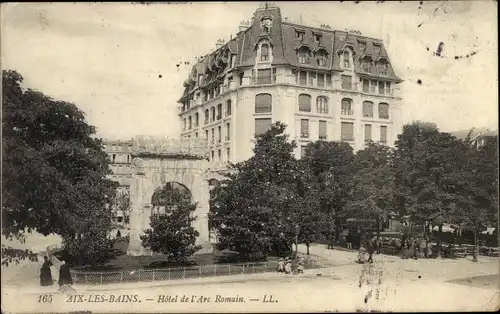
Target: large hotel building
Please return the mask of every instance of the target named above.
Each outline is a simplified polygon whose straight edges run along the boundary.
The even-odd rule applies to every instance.
[[[306,144],[318,140],[347,142],[356,150],[363,149],[369,140],[393,145],[401,128],[401,99],[398,95],[398,84],[403,81],[395,74],[382,40],[362,36],[357,33],[333,30],[327,25],[316,27],[295,24],[283,19],[279,8],[275,6],[262,6],[255,11],[251,22],[242,22],[236,35],[227,42],[219,39],[215,51],[199,59],[184,83],[184,92],[180,100],[180,116],[183,126],[182,137],[204,137],[208,139],[211,163],[214,170],[224,168],[227,162],[238,162],[251,158],[256,136],[265,132],[273,122],[281,121],[287,125],[287,133],[299,144],[295,153],[297,158],[302,157]]]
[[[257,9],[251,21],[243,21],[239,27],[239,32],[227,42],[218,40],[215,51],[198,59],[184,83],[184,92],[179,101],[179,114],[183,127],[181,134],[183,138],[203,137],[207,139],[211,170],[216,171],[225,169],[228,162],[241,162],[251,157],[256,136],[264,133],[273,122],[281,121],[287,125],[287,133],[299,144],[294,154],[300,159],[308,143],[319,140],[348,142],[355,150],[363,149],[368,141],[373,141],[393,145],[401,128],[401,99],[398,94],[398,84],[403,81],[395,74],[382,40],[362,36],[357,32],[332,30],[327,24],[316,27],[295,24],[283,19],[279,7],[264,5]],[[131,176],[131,141],[105,141],[105,148],[111,160],[112,179],[119,182],[121,192],[127,194]],[[117,222],[127,230],[127,213],[117,212]]]

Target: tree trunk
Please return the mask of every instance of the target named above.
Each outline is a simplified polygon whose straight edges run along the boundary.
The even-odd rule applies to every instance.
[[[306,242],[307,254],[308,255],[310,255],[310,251],[309,248],[310,250],[310,246],[309,242]]]
[[[377,236],[380,237],[381,231],[381,222],[379,217],[378,216],[376,220],[377,226]]]
[[[439,226],[438,233],[437,241],[438,246],[437,251],[437,258],[441,258],[441,242],[442,226],[444,225],[440,224]]]
[[[478,229],[474,230],[474,243],[475,247],[473,257],[473,262],[478,262],[479,248],[478,234],[477,230]]]

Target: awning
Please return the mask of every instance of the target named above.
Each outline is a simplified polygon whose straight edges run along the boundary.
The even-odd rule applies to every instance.
[[[455,231],[455,230],[459,228],[455,226],[450,224],[443,224],[442,228],[442,232],[450,232],[450,233]],[[439,226],[434,226],[433,229],[433,231],[439,231]]]
[[[497,228],[492,228],[488,227],[487,230],[481,232],[481,234],[485,235],[487,234],[492,235],[493,233],[496,229]]]

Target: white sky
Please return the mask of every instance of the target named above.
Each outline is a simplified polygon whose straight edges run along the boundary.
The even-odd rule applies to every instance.
[[[2,4],[2,69],[17,69],[25,78],[25,85],[39,90],[55,98],[73,102],[86,112],[88,121],[98,127],[98,136],[126,139],[139,134],[177,136],[180,130],[176,102],[182,93],[182,81],[187,77],[188,67],[183,65],[177,68],[176,64],[187,61],[194,64],[194,57],[204,55],[214,48],[217,38],[229,39],[230,34],[236,34],[240,21],[250,19],[260,2],[200,3],[189,4],[91,4],[87,3],[31,4]],[[406,81],[401,85],[404,100],[403,113],[404,121],[421,120],[436,122],[443,131],[481,127],[497,128],[498,119],[497,30],[497,3],[490,1],[439,2],[415,2],[358,3],[348,2],[278,2],[283,16],[291,21],[313,26],[328,24],[334,29],[357,29],[364,35],[383,39],[397,74]],[[444,44],[444,59],[432,55],[441,40]],[[455,60],[454,56],[463,56],[477,51],[475,56]]]

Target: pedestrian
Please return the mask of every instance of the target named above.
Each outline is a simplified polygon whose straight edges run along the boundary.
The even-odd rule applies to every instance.
[[[372,263],[373,263],[373,254],[375,251],[375,249],[376,241],[373,239],[369,240],[368,240],[367,244],[368,258],[367,262]]]
[[[285,273],[287,274],[291,274],[292,272],[292,267],[291,260],[287,257],[285,260]]]
[[[285,271],[285,264],[283,258],[280,257],[278,260],[277,271],[281,273]]]
[[[302,274],[304,271],[304,262],[302,258],[299,258],[297,266],[297,273]]]
[[[48,256],[44,256],[44,262],[40,270],[40,285],[43,286],[49,286],[53,284],[53,281],[50,267],[54,264],[49,260]]]
[[[347,250],[348,249],[352,249],[352,234],[350,230],[349,231],[346,237]]]
[[[68,266],[69,265],[66,265],[65,261],[62,261],[61,264],[59,274],[59,278],[58,283],[60,287],[73,285],[73,283],[70,270]]]
[[[362,245],[359,246],[358,257],[358,263],[364,264],[367,260],[367,256],[365,247]]]
[[[419,248],[418,241],[419,240],[415,239],[412,244],[413,250],[412,249],[413,253],[413,259],[417,260],[418,258],[418,254]]]

